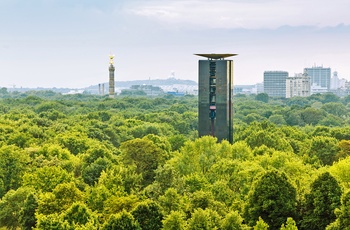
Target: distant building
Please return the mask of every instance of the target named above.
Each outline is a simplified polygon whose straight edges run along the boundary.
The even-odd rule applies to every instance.
[[[256,86],[256,94],[263,93],[264,93],[264,84],[262,83],[257,83]]]
[[[345,89],[350,89],[350,81],[346,81],[345,84]]]
[[[163,94],[164,94],[164,92],[159,86],[147,85],[132,85],[129,90],[130,91],[142,91],[148,96],[157,96]]]
[[[339,87],[339,81],[338,74],[335,70],[335,72],[333,72],[333,75],[331,79],[330,89],[333,90],[335,90],[341,87]]]
[[[185,96],[185,93],[181,92],[169,91],[167,92],[166,93],[166,94],[176,96]]]
[[[304,72],[310,77],[311,85],[311,94],[318,93],[317,91],[323,91],[327,92],[330,90],[331,82],[331,68],[323,68],[323,66],[315,66],[311,68],[304,68]],[[315,90],[315,91],[313,90],[314,88]]]
[[[321,93],[320,94],[329,92],[329,91],[326,87],[322,87],[317,84],[316,85],[315,83],[311,85],[311,94],[317,94]]]
[[[263,83],[258,83],[254,85],[234,85],[234,91],[233,89],[234,95],[241,94],[249,95],[252,94],[256,94],[263,93]]]
[[[288,72],[284,71],[265,71],[264,74],[264,80],[263,84],[265,93],[272,97],[281,97],[285,98],[286,96],[286,80],[288,77]]]
[[[233,91],[234,95],[239,94],[243,94],[248,95],[254,93],[255,87],[256,89],[255,85],[235,85]]]
[[[343,89],[345,88],[346,80],[345,78],[341,79],[338,77],[338,73],[336,72],[337,71],[333,72],[333,77],[332,75],[330,89],[333,90]]]
[[[233,60],[224,60],[224,58],[233,56],[236,54],[196,54],[199,56],[207,58],[207,60],[199,60],[199,67],[198,82],[199,86],[198,99],[198,130],[199,136],[211,135],[217,137],[219,141],[228,140],[231,144],[233,141],[233,106],[232,102],[233,96]]]
[[[310,78],[306,73],[302,74],[301,73],[299,74],[295,74],[295,76],[293,77],[288,77],[286,81],[286,98],[291,98],[297,96],[302,97],[306,97],[310,96],[311,90]]]

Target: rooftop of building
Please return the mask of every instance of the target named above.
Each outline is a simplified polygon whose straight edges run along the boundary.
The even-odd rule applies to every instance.
[[[211,53],[213,54],[195,54],[195,55],[208,58],[209,59],[223,59],[229,57],[239,55],[237,54],[228,54],[230,53],[224,54],[217,54]]]

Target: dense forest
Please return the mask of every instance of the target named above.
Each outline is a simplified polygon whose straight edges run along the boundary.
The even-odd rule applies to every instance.
[[[266,94],[250,95],[236,95],[234,99],[234,143],[220,142],[209,136],[198,138],[197,129],[197,96],[176,97],[168,95],[153,98],[129,96],[118,96],[113,99],[89,94],[63,95],[49,91],[25,92],[9,92],[3,87],[0,92],[0,228],[7,229],[124,229],[153,230],[238,229],[339,230],[350,229],[350,97],[340,98],[332,94],[319,94],[304,98],[297,97],[289,99],[269,98]]]

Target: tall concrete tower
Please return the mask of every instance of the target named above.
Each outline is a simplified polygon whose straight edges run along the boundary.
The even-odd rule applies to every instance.
[[[233,142],[233,106],[232,102],[233,92],[233,60],[223,60],[225,58],[237,55],[238,54],[195,54],[195,55],[207,58],[207,60],[199,60],[199,71],[198,80],[199,86],[198,99],[198,128],[199,136],[210,135],[217,137],[218,141],[227,140],[231,143]]]
[[[109,98],[114,98],[115,94],[115,86],[114,73],[115,69],[114,64],[114,55],[110,55],[109,58],[110,58],[109,67]]]

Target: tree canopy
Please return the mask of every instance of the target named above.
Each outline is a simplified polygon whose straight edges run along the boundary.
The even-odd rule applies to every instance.
[[[197,97],[187,95],[183,97],[163,96],[149,98],[141,95],[121,95],[113,99],[96,95],[63,95],[52,92],[12,92],[0,89],[0,228],[17,229],[228,229],[347,229],[349,220],[350,158],[350,134],[349,97],[339,98],[331,94],[315,95],[305,98],[278,99],[269,97],[264,94],[234,97],[234,144],[210,136],[198,137]]]

